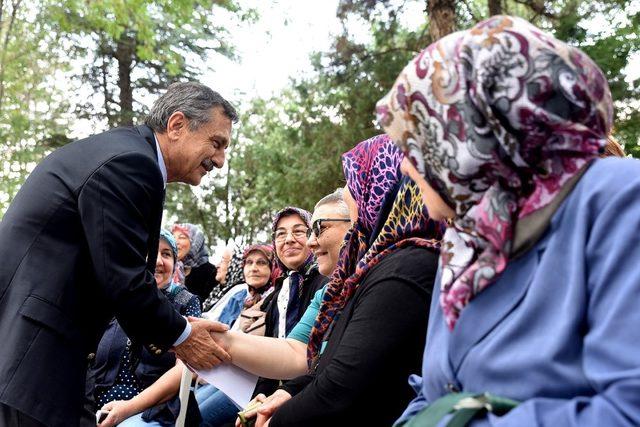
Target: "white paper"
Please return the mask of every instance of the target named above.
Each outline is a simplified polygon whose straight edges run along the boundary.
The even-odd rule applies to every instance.
[[[230,398],[239,409],[245,408],[250,401],[257,382],[258,376],[252,374],[240,368],[233,365],[224,364],[207,371],[196,371],[196,373],[210,384],[217,388]]]

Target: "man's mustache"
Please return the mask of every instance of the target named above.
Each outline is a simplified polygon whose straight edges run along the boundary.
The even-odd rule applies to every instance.
[[[209,172],[213,169],[215,165],[214,162],[210,159],[206,159],[202,161],[201,164],[206,171]]]

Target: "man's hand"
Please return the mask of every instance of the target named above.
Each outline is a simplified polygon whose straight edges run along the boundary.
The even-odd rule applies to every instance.
[[[174,348],[176,355],[190,367],[197,370],[207,370],[222,363],[229,362],[231,359],[230,355],[220,346],[214,341],[211,335],[212,332],[224,332],[228,330],[228,326],[218,322],[191,317],[187,318],[190,323],[192,328],[190,335],[184,342]]]
[[[291,395],[287,392],[281,389],[279,389],[267,398],[264,394],[257,395],[252,402],[256,401],[264,403],[255,410],[246,412],[244,417],[248,419],[250,418],[257,417],[256,420],[255,427],[268,427],[271,417],[277,410],[281,406],[287,401],[291,399]],[[236,419],[236,427],[240,427],[241,425],[240,420]]]

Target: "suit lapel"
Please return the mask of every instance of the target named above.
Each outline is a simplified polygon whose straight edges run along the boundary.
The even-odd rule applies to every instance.
[[[502,320],[515,310],[526,294],[527,290],[533,279],[534,273],[539,262],[540,256],[544,249],[545,243],[541,242],[532,252],[512,261],[498,281],[483,291],[462,310],[460,317],[450,336],[449,345],[449,352],[450,362],[454,372],[457,372],[469,351],[480,341],[486,337]]]
[[[153,220],[150,223],[149,237],[147,243],[147,270],[153,273],[155,270],[156,259],[159,242],[159,233],[162,220],[162,216],[165,194],[165,190],[163,189],[161,198],[158,202]],[[136,129],[141,136],[145,139],[152,149],[157,159],[157,150],[155,138],[152,129],[145,125],[136,126]]]

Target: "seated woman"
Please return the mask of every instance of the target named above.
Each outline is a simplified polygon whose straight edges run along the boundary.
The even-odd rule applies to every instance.
[[[261,301],[273,291],[271,276],[274,258],[274,253],[271,245],[257,244],[246,247],[243,257],[243,270],[245,283],[237,285],[228,291],[209,313],[205,313],[204,317],[230,325],[232,330],[241,330],[239,316],[243,310],[259,305]],[[196,397],[202,417],[202,426],[217,426],[233,420],[238,412],[237,408],[227,396],[212,385],[207,384],[197,388]]]
[[[418,371],[420,363],[419,349],[423,346],[432,284],[436,271],[440,226],[428,218],[417,187],[409,180],[400,181],[399,166],[403,156],[386,136],[379,136],[363,142],[342,157],[347,184],[344,197],[355,224],[345,239],[346,245],[339,255],[339,261],[325,292],[305,352],[283,350],[280,342],[263,343],[265,349],[271,344],[271,350],[258,352],[262,360],[271,359],[262,366],[248,351],[256,345],[247,345],[234,334],[220,334],[216,336],[232,355],[233,363],[255,373],[291,378],[296,375],[306,374],[284,384],[258,412],[257,426],[269,421],[271,426],[288,425],[389,425],[401,411],[404,398],[408,399],[411,391],[406,382],[406,375]],[[327,259],[330,253],[316,248],[319,259]],[[269,418],[276,406],[281,407]]]
[[[231,347],[233,351],[234,363],[253,373],[270,378],[292,378],[305,373],[307,369],[306,351],[310,333],[321,304],[325,286],[317,290],[299,322],[294,326],[286,339],[276,339],[253,336],[231,331],[223,335],[218,334],[216,338],[222,341],[225,347]],[[317,267],[320,274],[328,277],[335,269],[344,238],[351,224],[348,208],[343,198],[344,188],[339,189],[320,200],[316,205],[311,220],[312,226],[307,232],[308,238],[306,244],[317,260]]]
[[[182,363],[176,363],[176,355],[168,352],[160,356],[151,354],[145,347],[130,341],[116,320],[114,318],[100,341],[94,362],[90,370],[95,382],[93,393],[97,404],[102,410],[109,411],[107,418],[100,425],[100,427],[145,425],[147,421],[153,425],[174,425],[180,406],[177,396],[182,372]],[[174,268],[177,258],[177,248],[173,236],[167,230],[162,230],[160,235],[155,273],[155,277],[158,288],[183,316],[201,316],[199,299],[184,288],[173,283]]]
[[[260,307],[265,313],[265,336],[284,338],[299,321],[315,292],[323,286],[328,279],[318,273],[317,265],[313,261],[313,257],[306,244],[311,215],[307,211],[293,207],[287,207],[276,213],[272,227],[276,266],[283,274],[275,280],[274,292],[265,298]],[[211,387],[197,393],[203,418],[203,424],[207,426],[217,426],[234,420],[238,410],[225,395],[214,390],[215,394],[210,397]],[[270,394],[278,388],[280,376],[260,377],[253,394]]]
[[[612,101],[606,77],[587,55],[518,18],[497,15],[469,30],[447,36],[425,49],[404,69],[391,92],[378,105],[379,121],[417,164],[406,171],[421,185],[431,216],[452,218],[443,239],[440,272],[431,311],[422,378],[411,379],[419,394],[397,424],[408,426],[442,425],[472,419],[472,426],[640,426],[640,305],[637,300],[640,293],[640,162],[616,157],[600,159],[612,122]],[[468,409],[451,409],[461,398],[477,396],[463,402]]]
[[[188,291],[197,296],[202,303],[205,300],[213,289],[219,285],[215,279],[217,271],[215,266],[209,262],[209,256],[206,245],[204,233],[196,225],[188,223],[174,224],[171,230],[176,241],[178,249],[178,267],[173,281],[177,284],[182,284],[186,287]]]
[[[272,236],[276,254],[276,266],[282,274],[275,281],[275,290],[262,304],[265,313],[265,336],[270,337],[286,338],[293,328],[300,320],[315,293],[328,282],[328,278],[319,273],[317,264],[314,262],[313,255],[307,245],[307,233],[311,225],[311,215],[308,211],[295,207],[286,207],[275,214],[272,226]],[[281,378],[277,376],[272,378],[260,377],[253,394],[271,394],[278,388]]]
[[[274,259],[274,253],[271,245],[261,244],[257,244],[246,247],[242,258],[244,282],[233,287],[207,312],[202,316],[234,327],[232,329],[239,329],[239,324],[236,320],[243,309],[247,309],[259,303],[273,291],[271,277]]]

